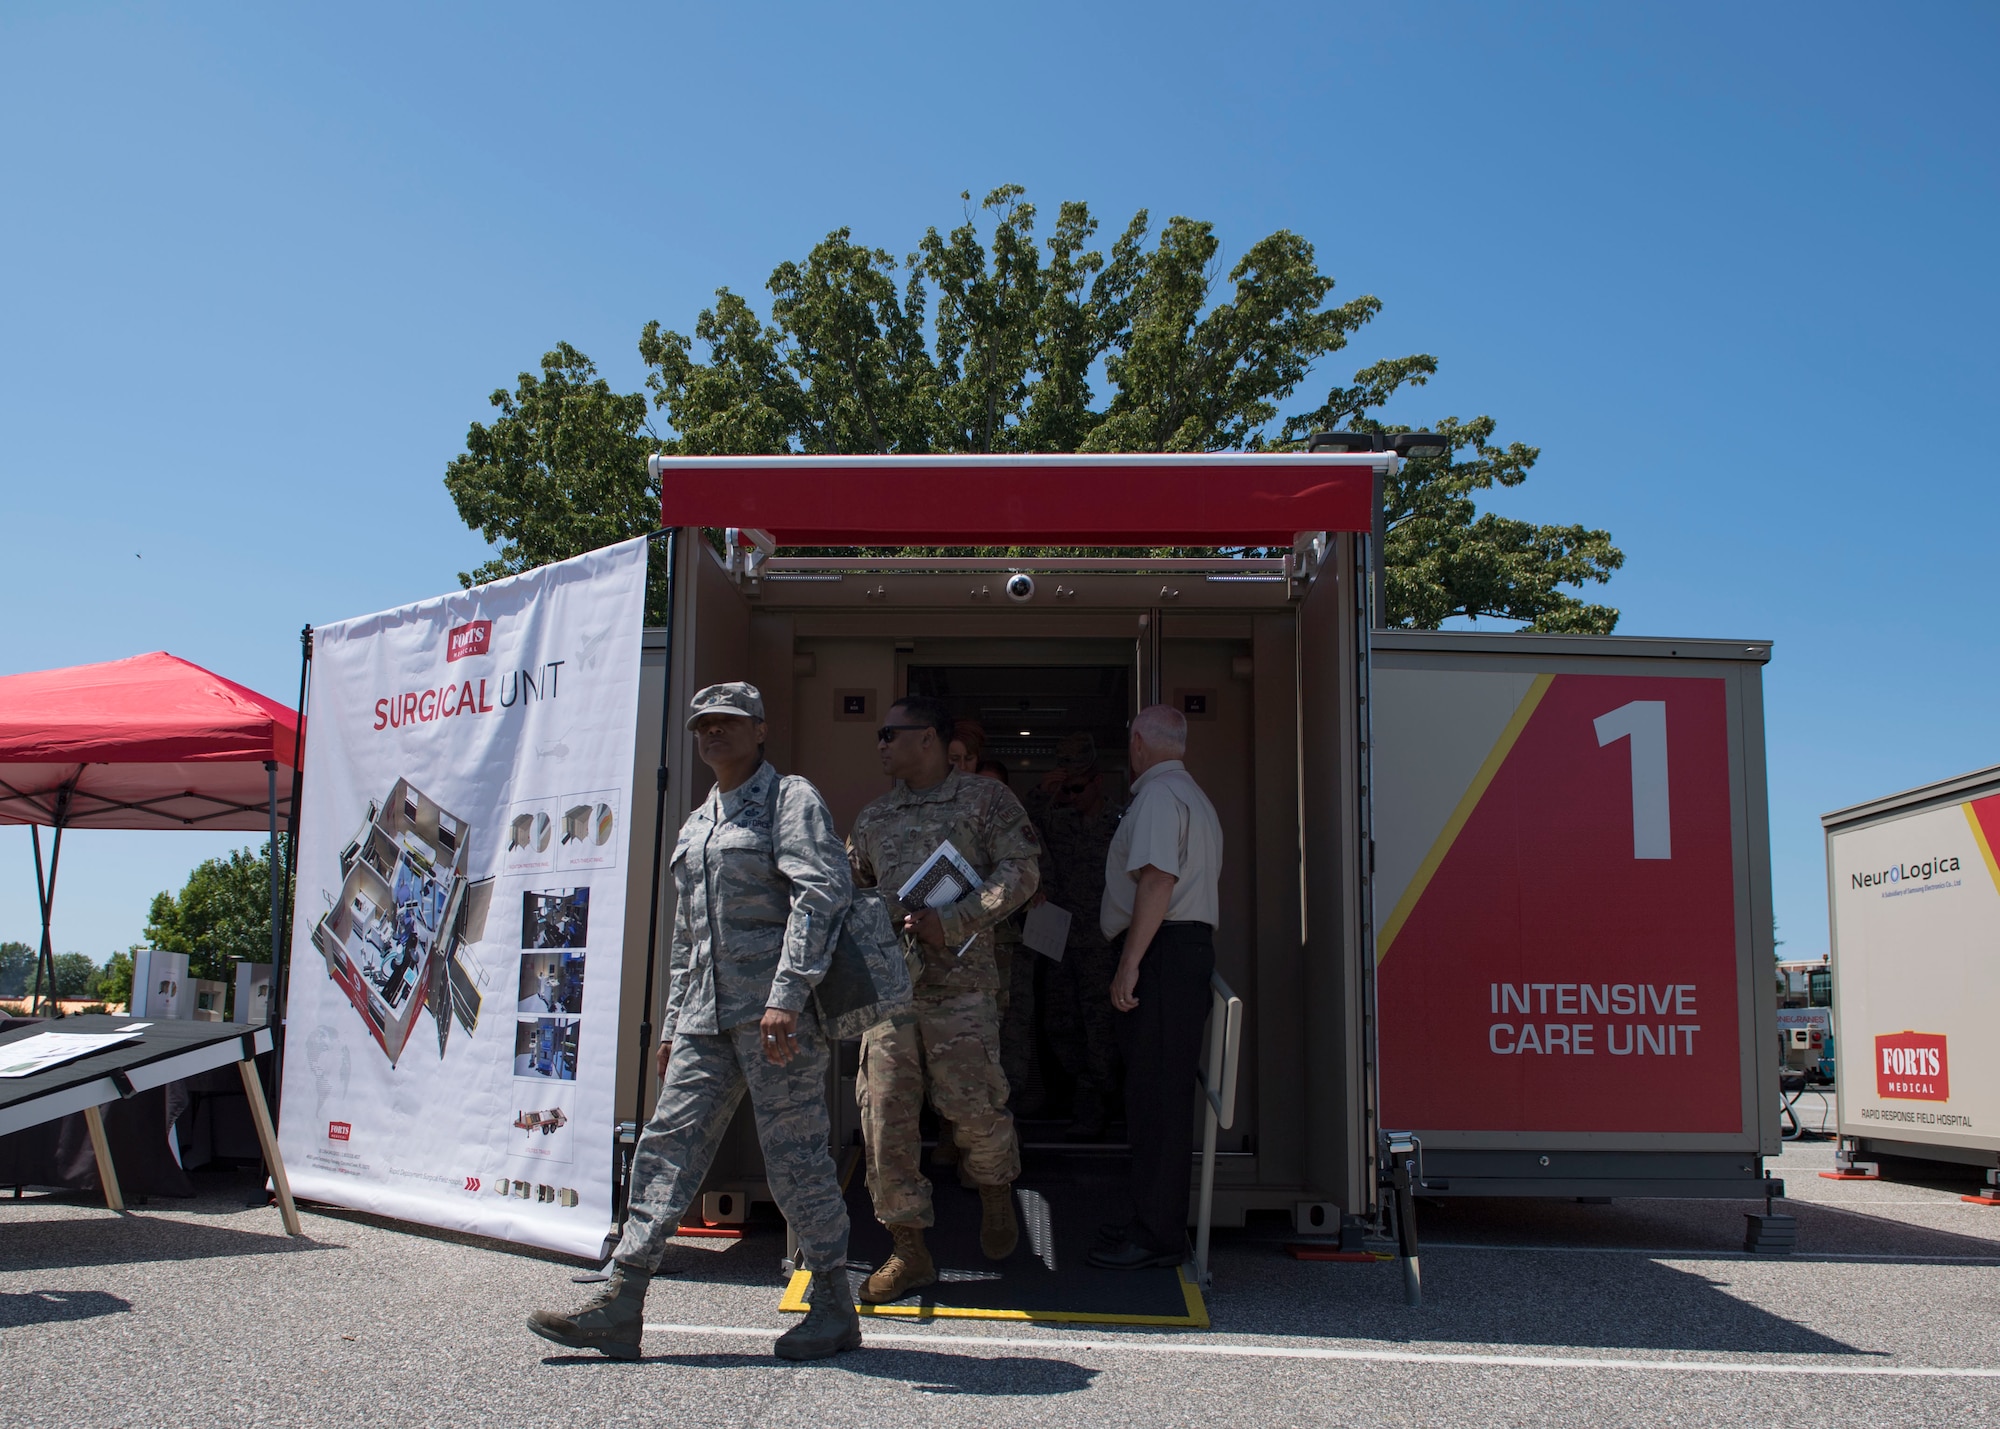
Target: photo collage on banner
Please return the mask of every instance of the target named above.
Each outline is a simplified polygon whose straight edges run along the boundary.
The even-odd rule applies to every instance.
[[[297,1195],[410,1220],[594,1257],[611,1226],[616,1046],[646,562],[645,542],[636,540],[495,583],[314,631],[280,1138]]]

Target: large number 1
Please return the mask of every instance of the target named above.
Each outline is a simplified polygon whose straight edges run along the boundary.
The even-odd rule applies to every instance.
[[[1600,748],[1623,738],[1629,738],[1634,859],[1671,859],[1671,846],[1665,701],[1632,701],[1596,718],[1593,725]]]

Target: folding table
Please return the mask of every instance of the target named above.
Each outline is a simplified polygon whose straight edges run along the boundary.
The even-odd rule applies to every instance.
[[[178,1019],[152,1021],[91,1013],[27,1025],[0,1034],[0,1049],[43,1032],[106,1033],[139,1024],[138,1038],[20,1078],[0,1078],[0,1136],[80,1111],[85,1118],[108,1206],[122,1212],[124,1205],[99,1110],[106,1103],[234,1062],[238,1066],[265,1161],[275,1188],[286,1233],[296,1236],[302,1232],[254,1058],[274,1046],[271,1028]]]

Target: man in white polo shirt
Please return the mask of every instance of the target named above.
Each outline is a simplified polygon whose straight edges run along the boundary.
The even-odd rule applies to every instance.
[[[1110,990],[1125,1069],[1125,1100],[1131,1163],[1131,1221],[1106,1227],[1088,1260],[1101,1268],[1130,1269],[1178,1265],[1186,1259],[1195,1074],[1209,1005],[1223,840],[1215,808],[1181,763],[1187,740],[1186,718],[1168,706],[1154,705],[1142,710],[1132,724],[1129,745],[1133,798],[1108,851],[1101,931],[1120,945],[1120,961]]]

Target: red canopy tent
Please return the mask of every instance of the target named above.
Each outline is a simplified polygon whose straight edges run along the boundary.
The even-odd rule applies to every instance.
[[[0,823],[31,825],[43,928],[34,999],[39,1007],[45,976],[53,1000],[53,956],[49,927],[62,835],[66,828],[267,830],[272,840],[273,912],[280,903],[276,851],[279,816],[291,813],[292,781],[278,782],[277,768],[296,769],[301,726],[294,710],[178,657],[157,652],[112,662],[0,677]],[[39,832],[41,825],[55,830],[45,876]],[[274,972],[280,964],[278,920],[274,915]]]

